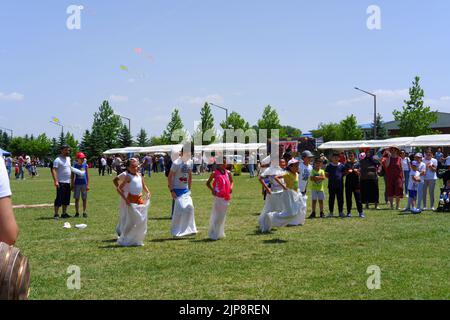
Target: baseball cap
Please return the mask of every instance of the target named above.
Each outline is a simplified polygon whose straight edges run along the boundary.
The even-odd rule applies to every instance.
[[[412,161],[411,164],[413,166],[418,166],[418,162],[416,161]]]
[[[360,152],[359,158],[360,160],[364,160],[366,157],[366,153],[362,152],[361,154]]]
[[[423,154],[421,153],[417,153],[416,152],[415,157],[422,158],[423,158]]]
[[[314,156],[310,151],[306,150],[307,151],[302,152],[302,155],[301,153],[302,158],[313,158]]]
[[[288,166],[293,165],[299,163],[299,160],[298,160],[294,158],[292,159],[288,162]]]
[[[79,151],[76,155],[76,158],[79,159],[85,159],[86,157],[84,153],[80,152]]]

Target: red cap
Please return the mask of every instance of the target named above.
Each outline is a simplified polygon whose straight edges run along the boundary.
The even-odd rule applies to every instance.
[[[79,159],[85,159],[86,157],[84,153],[80,152],[79,151],[76,155],[76,158]]]

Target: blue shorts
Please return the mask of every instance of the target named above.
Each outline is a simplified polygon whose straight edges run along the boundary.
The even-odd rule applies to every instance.
[[[416,199],[417,197],[417,190],[408,190],[409,194],[409,198],[412,199]]]

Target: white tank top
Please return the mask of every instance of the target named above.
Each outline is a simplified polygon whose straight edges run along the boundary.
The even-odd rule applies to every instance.
[[[131,179],[129,185],[129,193],[132,195],[140,195],[142,192],[142,178],[140,175],[136,175],[128,174],[128,175],[130,178]]]

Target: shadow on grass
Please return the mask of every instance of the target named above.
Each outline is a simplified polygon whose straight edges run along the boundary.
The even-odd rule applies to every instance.
[[[41,221],[46,221],[51,220],[58,221],[60,220],[55,220],[55,218],[53,217],[39,217],[34,220]]]
[[[191,240],[195,238],[191,237],[185,237],[179,238],[172,237],[168,238],[163,238],[155,239],[151,240],[151,242],[155,242],[160,243],[170,241],[176,241]]]
[[[108,240],[102,240],[103,243],[112,243],[117,242],[117,239],[112,239]]]
[[[148,220],[156,220],[154,221],[163,220],[170,220],[173,218],[169,217],[149,217]]]
[[[278,238],[276,239],[264,240],[263,243],[266,244],[283,244],[288,242],[287,240],[283,240]]]
[[[214,240],[207,238],[203,239],[191,239],[190,243],[191,242],[204,243],[213,243],[218,242],[218,240]]]

